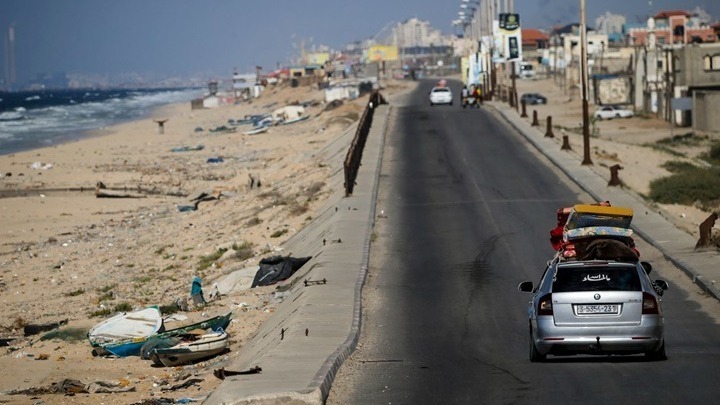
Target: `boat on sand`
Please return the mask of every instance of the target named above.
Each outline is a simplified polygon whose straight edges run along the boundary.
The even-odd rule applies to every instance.
[[[186,334],[181,341],[175,345],[170,347],[155,347],[150,357],[156,365],[163,365],[167,367],[173,367],[194,362],[200,360],[215,356],[225,351],[228,345],[228,336],[226,332],[222,331],[207,333],[199,332],[203,334]]]
[[[226,329],[230,322],[232,312],[228,312],[227,314],[214,317],[192,324],[168,330],[161,329],[155,333],[150,335],[115,341],[107,343],[102,343],[92,340],[93,350],[93,355],[114,355],[120,357],[124,357],[134,355],[141,355],[141,348],[151,339],[165,339],[180,336],[197,329],[217,331]]]
[[[88,333],[88,338],[92,346],[97,347],[113,347],[122,342],[132,342],[138,340],[143,340],[153,335],[157,334],[162,327],[163,323],[162,317],[157,307],[150,307],[137,311],[120,313],[94,326]]]

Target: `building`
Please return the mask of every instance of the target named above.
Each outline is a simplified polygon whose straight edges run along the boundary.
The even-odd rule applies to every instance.
[[[674,98],[685,98],[691,105],[691,110],[674,109],[675,121],[680,126],[692,126],[695,130],[720,132],[720,114],[718,114],[718,105],[720,105],[720,44],[716,43],[710,44],[695,44],[671,50],[667,60],[673,61],[670,65],[672,73],[670,77],[672,88],[672,94]]]
[[[599,33],[608,35],[609,41],[611,43],[615,43],[619,44],[623,42],[623,35],[626,18],[622,15],[612,14],[609,12],[606,13],[596,18],[595,23],[595,30]]]
[[[706,44],[672,45],[638,48],[635,73],[636,91],[636,109],[649,113],[654,113],[677,126],[690,127],[702,131],[717,131],[720,126],[720,114],[717,114],[717,107],[720,103],[720,42]]]
[[[15,36],[14,27],[11,25],[8,29],[5,39],[5,65],[3,81],[1,86],[3,89],[10,90],[15,86],[16,80],[15,44]]]
[[[543,51],[549,47],[550,36],[538,29],[524,28],[521,31],[522,45],[521,43],[522,49],[523,59],[527,61],[539,61]]]
[[[698,16],[682,10],[661,11],[653,17],[645,24],[638,24],[626,25],[626,30],[628,37],[629,45],[648,45],[650,32],[654,34],[658,45],[664,45],[712,42],[717,42],[718,37],[714,29],[706,23],[701,20]]]
[[[392,37],[394,44],[401,48],[440,46],[450,46],[452,42],[451,36],[444,35],[441,31],[434,28],[430,25],[429,21],[423,21],[416,18],[412,18],[396,25],[393,30]]]

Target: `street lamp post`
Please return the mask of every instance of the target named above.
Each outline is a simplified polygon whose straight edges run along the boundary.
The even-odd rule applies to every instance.
[[[583,158],[582,165],[593,165],[590,155],[589,113],[588,108],[587,59],[587,34],[585,8],[585,0],[581,0],[581,74],[583,125]]]

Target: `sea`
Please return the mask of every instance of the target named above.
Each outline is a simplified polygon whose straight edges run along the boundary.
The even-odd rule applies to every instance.
[[[204,89],[194,88],[180,89],[55,90],[15,92],[0,92],[0,156],[63,143],[88,136],[89,131],[101,129],[112,125],[148,117],[157,108],[172,103],[186,102],[202,96]]]

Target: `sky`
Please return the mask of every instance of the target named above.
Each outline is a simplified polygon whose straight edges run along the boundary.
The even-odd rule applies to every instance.
[[[429,21],[434,27],[449,34],[454,32],[451,22],[458,16],[460,0],[0,0],[0,38],[4,39],[11,23],[15,29],[16,68],[19,83],[45,73],[117,74],[135,72],[185,76],[198,74],[228,76],[236,70],[242,73],[254,72],[257,65],[269,71],[280,65],[287,65],[300,54],[301,43],[307,51],[314,44],[341,50],[348,43],[373,37],[394,23],[413,18]],[[607,12],[626,15],[628,22],[643,20],[651,13],[671,9],[693,10],[698,5],[716,19],[720,19],[720,0],[586,0],[588,25],[592,26],[596,17]],[[522,26],[526,28],[547,28],[580,20],[580,0],[514,0],[515,12],[519,13]],[[5,44],[1,48],[4,67]]]

